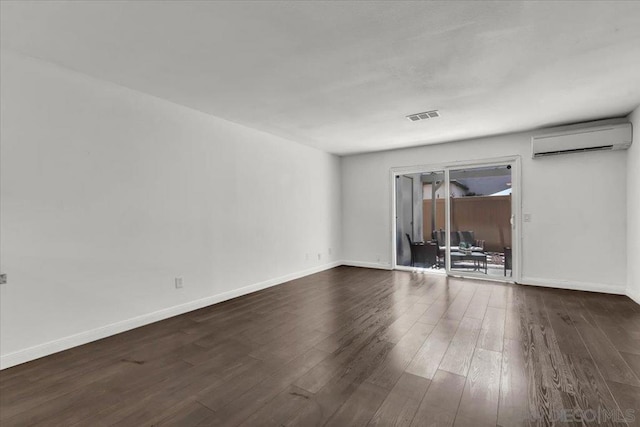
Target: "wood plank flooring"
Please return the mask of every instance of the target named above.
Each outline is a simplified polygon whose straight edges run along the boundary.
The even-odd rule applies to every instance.
[[[447,278],[413,273],[340,267],[114,336],[0,372],[0,426],[37,425],[58,426],[149,425],[200,426],[320,426],[392,425],[423,426],[616,425],[640,426],[640,307],[627,297]]]

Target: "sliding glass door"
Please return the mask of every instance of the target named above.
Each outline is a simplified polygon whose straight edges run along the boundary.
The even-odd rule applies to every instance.
[[[448,236],[448,272],[457,275],[471,276],[512,277],[513,251],[512,252],[513,228],[512,197],[513,185],[511,164],[500,164],[488,166],[454,168],[448,169]]]
[[[482,277],[500,280],[512,281],[517,279],[517,253],[518,231],[515,219],[518,202],[518,158],[497,162],[485,162],[466,165],[456,164],[451,166],[399,169],[391,172],[394,185],[394,267],[400,269],[439,271],[455,276]]]

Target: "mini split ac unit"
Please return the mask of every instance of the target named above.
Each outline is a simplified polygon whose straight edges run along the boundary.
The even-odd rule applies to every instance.
[[[602,121],[551,129],[547,132],[532,137],[532,157],[536,158],[554,155],[579,152],[611,150],[622,150],[630,147],[632,140],[632,128],[631,123],[606,124]]]

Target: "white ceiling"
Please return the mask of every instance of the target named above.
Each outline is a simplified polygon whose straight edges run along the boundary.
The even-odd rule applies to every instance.
[[[257,129],[338,154],[371,151],[449,141],[565,123],[625,115],[640,103],[640,2],[287,2],[123,1],[23,2],[1,1],[1,47],[43,59]],[[439,109],[443,117],[410,123],[405,115],[433,109]]]

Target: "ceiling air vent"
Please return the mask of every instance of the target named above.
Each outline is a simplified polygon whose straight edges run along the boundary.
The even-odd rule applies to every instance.
[[[440,117],[440,114],[438,110],[434,110],[430,111],[413,114],[406,116],[408,120],[413,121],[413,122],[427,119]]]

